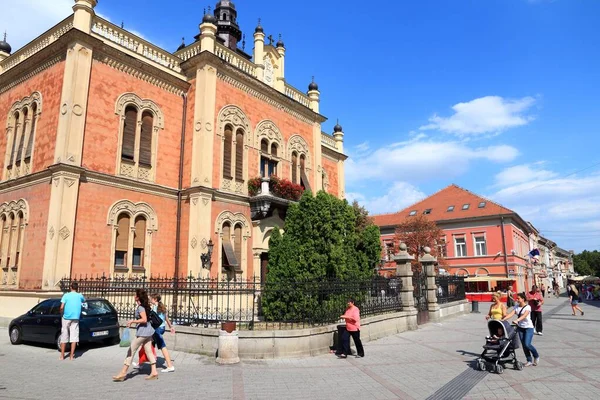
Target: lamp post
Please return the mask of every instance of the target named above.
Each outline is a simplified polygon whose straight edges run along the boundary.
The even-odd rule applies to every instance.
[[[207,251],[206,253],[202,253],[201,256],[202,267],[210,270],[210,268],[212,264],[212,256],[214,245],[212,239],[209,239],[209,241],[207,244]]]

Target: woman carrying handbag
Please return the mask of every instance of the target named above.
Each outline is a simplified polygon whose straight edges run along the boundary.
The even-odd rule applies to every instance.
[[[126,323],[127,328],[134,324],[137,324],[136,333],[136,337],[131,342],[124,365],[119,374],[113,377],[113,381],[117,382],[121,382],[125,380],[127,376],[127,372],[132,362],[132,357],[142,345],[151,365],[151,374],[145,380],[153,380],[158,379],[158,375],[156,367],[156,359],[153,354],[152,349],[152,337],[155,331],[150,321],[150,317],[151,309],[147,292],[142,289],[137,289],[135,299],[137,306],[135,313],[135,319]]]

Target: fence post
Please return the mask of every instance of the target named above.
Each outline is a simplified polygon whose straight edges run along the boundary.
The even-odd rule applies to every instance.
[[[402,305],[404,311],[415,312],[416,316],[416,309],[414,305],[413,283],[412,280],[413,275],[411,266],[411,262],[415,258],[408,253],[406,244],[401,243],[399,247],[399,252],[392,258],[396,264],[396,277],[401,280],[400,296]]]
[[[431,250],[429,247],[424,247],[424,255],[418,259],[426,273],[427,281],[427,295],[429,316],[429,320],[433,322],[438,322],[440,318],[439,313],[440,308],[437,299],[437,291],[436,278],[435,265],[438,259],[430,254]]]

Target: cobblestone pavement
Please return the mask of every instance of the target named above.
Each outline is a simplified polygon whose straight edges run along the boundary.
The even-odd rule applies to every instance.
[[[161,373],[158,381],[145,382],[146,369],[138,376],[134,369],[125,383],[113,383],[110,377],[119,371],[126,350],[117,346],[82,348],[82,354],[74,361],[58,361],[58,353],[51,348],[29,345],[11,346],[6,331],[0,337],[0,399],[59,399],[74,398],[97,399],[124,399],[150,396],[156,398],[164,396],[180,399],[372,399],[497,399],[585,399],[600,398],[600,352],[597,345],[600,338],[600,302],[583,304],[585,316],[573,317],[565,298],[547,300],[545,306],[544,336],[534,336],[534,343],[541,355],[541,365],[518,371],[507,368],[503,375],[473,370],[472,361],[479,356],[487,331],[484,315],[489,305],[481,304],[481,314],[470,314],[439,323],[431,323],[415,330],[365,344],[366,357],[361,359],[349,358],[343,361],[332,355],[298,359],[246,361],[234,366],[217,366],[212,358],[173,351],[176,368],[174,373]],[[517,355],[524,361],[522,349],[517,349]]]

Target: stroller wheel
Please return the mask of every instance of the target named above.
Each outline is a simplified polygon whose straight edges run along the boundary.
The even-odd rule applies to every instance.
[[[496,372],[499,374],[503,374],[504,370],[503,366],[499,364],[496,367]]]
[[[484,371],[486,371],[486,365],[483,361],[479,361],[478,366],[479,370]]]
[[[514,369],[519,371],[523,370],[524,365],[523,364],[522,362],[516,361],[514,365]]]

